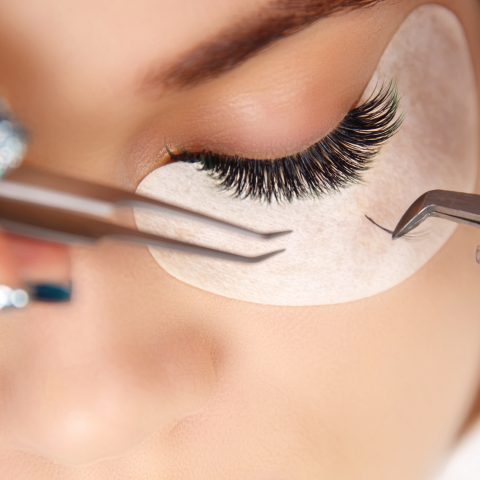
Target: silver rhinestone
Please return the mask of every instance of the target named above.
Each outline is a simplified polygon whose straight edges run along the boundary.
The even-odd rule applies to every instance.
[[[10,305],[10,299],[12,291],[13,290],[9,287],[5,285],[0,285],[0,310],[2,310],[9,307]]]
[[[26,136],[18,125],[8,118],[2,117],[0,115],[0,177],[9,169],[18,167],[25,155],[27,148]]]
[[[11,302],[12,307],[19,309],[26,307],[28,304],[30,299],[29,295],[26,290],[21,289],[17,289],[13,291],[12,291],[10,296]]]

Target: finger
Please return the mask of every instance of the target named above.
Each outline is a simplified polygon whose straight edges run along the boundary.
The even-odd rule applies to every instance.
[[[28,290],[33,300],[53,302],[70,300],[72,291],[71,282],[70,256],[69,247],[61,244],[33,239],[12,234],[7,234],[4,244],[13,260],[17,278],[20,278]]]
[[[17,287],[21,285],[21,279],[15,255],[12,252],[10,248],[10,243],[6,235],[0,232],[0,284],[9,285],[13,287]]]
[[[9,248],[16,260],[16,264],[19,274],[25,281],[32,282],[46,281],[57,282],[70,282],[70,258],[68,246],[56,243],[37,240],[11,234],[7,235],[7,241]]]
[[[4,311],[8,309],[16,309],[26,307],[30,300],[29,295],[23,284],[19,271],[16,257],[12,254],[7,236],[0,233],[0,311]]]

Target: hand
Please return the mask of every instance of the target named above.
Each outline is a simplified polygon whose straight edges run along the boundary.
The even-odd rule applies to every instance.
[[[71,295],[70,274],[70,258],[68,246],[31,239],[2,232],[0,236],[0,310],[7,302],[7,306],[21,308],[26,307],[25,295],[22,291],[27,293],[30,301],[47,301],[51,302],[68,301]],[[16,296],[12,297],[14,291]]]

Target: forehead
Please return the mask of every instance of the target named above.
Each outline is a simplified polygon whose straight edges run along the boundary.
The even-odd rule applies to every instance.
[[[144,0],[117,1],[107,0],[32,0],[25,2],[2,0],[0,4],[0,28],[3,46],[0,50],[0,55],[9,55],[11,60],[28,64],[33,75],[49,75],[51,82],[58,82],[58,86],[68,84],[70,89],[89,90],[88,86],[100,82],[120,90],[131,83],[145,65],[155,62],[161,65],[220,30],[226,25],[261,6],[265,0]]]

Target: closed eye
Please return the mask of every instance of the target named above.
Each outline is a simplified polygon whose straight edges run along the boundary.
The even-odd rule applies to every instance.
[[[403,119],[397,115],[399,102],[397,89],[393,81],[388,84],[384,84],[361,105],[350,111],[333,131],[313,145],[301,152],[280,158],[267,160],[246,158],[235,155],[218,154],[207,150],[195,152],[184,151],[174,152],[167,149],[172,160],[197,164],[213,178],[220,190],[231,192],[232,196],[240,199],[249,198],[270,202],[274,199],[278,203],[291,202],[295,199],[318,197],[362,181],[362,174],[370,168],[373,159],[380,149],[400,128]]]

